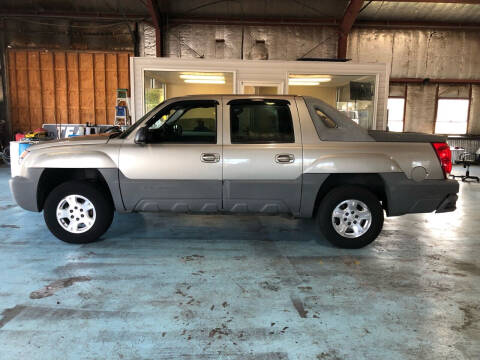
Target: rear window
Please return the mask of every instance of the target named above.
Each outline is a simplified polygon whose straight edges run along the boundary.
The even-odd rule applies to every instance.
[[[234,102],[230,103],[231,144],[250,143],[295,143],[292,119],[289,107],[285,102],[259,101],[244,101],[236,103]]]

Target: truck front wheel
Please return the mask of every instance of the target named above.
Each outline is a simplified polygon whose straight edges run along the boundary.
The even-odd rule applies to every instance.
[[[376,239],[383,227],[384,217],[382,206],[376,196],[365,188],[358,186],[341,186],[331,190],[322,200],[319,207],[317,215],[317,220],[322,234],[333,244],[342,248],[360,248],[366,246]]]
[[[52,190],[45,201],[44,210],[44,219],[51,233],[61,240],[69,243],[82,244],[96,241],[100,236],[104,234],[112,223],[114,210],[113,205],[106,195],[99,190],[99,187],[92,183],[85,181],[69,181],[61,184]]]

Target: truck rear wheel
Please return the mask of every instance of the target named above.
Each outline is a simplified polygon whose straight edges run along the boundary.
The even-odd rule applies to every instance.
[[[331,190],[322,200],[319,207],[317,215],[317,221],[323,235],[333,244],[342,248],[351,248],[351,249],[364,247],[374,241],[382,230],[384,219],[383,209],[377,197],[365,188],[358,186],[341,186]]]
[[[61,184],[51,191],[45,202],[44,209],[44,218],[48,228],[58,239],[69,243],[80,244],[89,243],[97,240],[100,236],[104,234],[112,223],[114,210],[112,203],[98,188],[95,184],[85,181],[70,181]]]

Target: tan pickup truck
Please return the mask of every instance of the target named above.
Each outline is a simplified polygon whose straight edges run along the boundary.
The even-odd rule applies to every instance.
[[[338,247],[359,248],[372,242],[382,230],[384,217],[412,213],[453,211],[457,200],[458,182],[446,178],[451,169],[451,154],[444,137],[420,134],[401,134],[365,130],[323,101],[310,97],[286,96],[199,95],[170,99],[163,102],[125,131],[102,136],[79,137],[34,145],[21,155],[18,173],[12,175],[10,186],[17,203],[27,210],[44,212],[45,221],[51,232],[60,239],[72,243],[83,243],[95,241],[106,232],[112,221],[114,212],[161,211],[204,213],[287,213],[304,218],[315,218],[323,235]]]

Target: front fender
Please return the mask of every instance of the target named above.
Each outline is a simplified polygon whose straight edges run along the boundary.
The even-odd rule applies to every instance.
[[[319,157],[306,167],[304,173],[325,173],[329,174],[334,173],[378,173],[401,172],[402,171],[398,163],[393,159],[383,154],[361,153],[352,154],[351,152],[347,154],[330,154]]]
[[[28,168],[95,168],[99,169],[106,168],[116,168],[117,166],[111,155],[99,150],[92,150],[73,147],[71,148],[59,148],[55,149],[43,149],[32,151],[30,155],[26,157],[22,166],[23,169]]]

